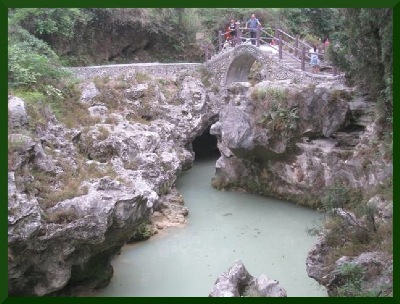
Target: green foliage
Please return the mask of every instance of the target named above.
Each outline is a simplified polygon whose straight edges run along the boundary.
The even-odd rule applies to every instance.
[[[13,26],[9,28],[8,49],[8,81],[10,86],[13,87],[21,86],[28,87],[41,88],[46,83],[54,83],[62,77],[68,75],[65,71],[61,69],[61,65],[58,57],[44,41],[38,39],[19,26]]]
[[[82,9],[74,8],[14,8],[9,11],[10,24],[13,25],[18,24],[25,28],[32,33],[42,35],[56,33],[68,37],[72,37],[74,33],[74,27],[77,22],[81,22],[86,23],[89,19],[89,15],[85,14]]]
[[[390,292],[390,287],[385,284],[381,284],[373,289],[369,289],[365,290],[362,286],[363,278],[365,271],[363,267],[355,263],[349,262],[342,265],[339,267],[337,275],[340,277],[341,285],[336,289],[335,295],[341,297],[377,297],[381,296],[383,291],[385,291],[383,296],[388,296],[386,292]]]
[[[329,213],[335,208],[344,208],[345,205],[350,201],[350,197],[349,190],[343,186],[341,185],[334,185],[330,187],[325,189],[325,193],[321,200],[324,210]]]
[[[130,242],[146,240],[152,236],[152,230],[151,225],[145,222],[143,222],[139,224],[139,225],[132,236],[130,240]]]
[[[357,264],[349,262],[350,263],[345,263],[341,265],[338,271],[338,274],[345,283],[337,289],[338,296],[354,296],[362,292],[361,286],[362,288],[362,279],[364,271],[362,267]]]
[[[335,29],[335,24],[337,23],[336,14],[335,15],[336,9],[328,8],[283,8],[279,10],[280,16],[280,20],[281,24],[288,32],[302,36],[310,35],[317,36],[322,38],[331,34]]]
[[[262,118],[259,122],[264,125],[271,130],[276,131],[283,131],[284,133],[290,130],[294,131],[297,127],[297,120],[299,119],[298,112],[298,108],[296,104],[292,105],[289,105],[288,98],[288,92],[277,88],[260,88],[256,94],[258,100],[263,99],[267,102],[267,106],[266,111],[262,114]]]
[[[136,72],[135,77],[135,81],[136,79],[137,83],[141,83],[140,84],[150,81],[148,80],[151,80],[151,76],[145,73],[141,72]]]
[[[364,87],[366,91],[370,94],[373,100],[382,100],[381,104],[383,117],[388,118],[392,117],[393,89],[392,65],[393,61],[393,25],[392,8],[369,9],[365,8],[349,8],[347,9],[340,9],[339,20],[340,28],[332,37],[332,41],[328,50],[330,58],[334,65],[337,65],[347,72],[349,78]]]

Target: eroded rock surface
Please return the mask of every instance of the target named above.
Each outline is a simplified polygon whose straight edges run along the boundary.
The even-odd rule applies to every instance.
[[[393,279],[393,256],[385,248],[392,246],[392,240],[384,237],[381,242],[379,250],[373,251],[367,251],[351,256],[337,256],[336,247],[341,247],[360,238],[365,238],[376,237],[376,234],[383,233],[391,233],[391,216],[392,202],[384,199],[377,195],[371,198],[366,205],[376,209],[372,217],[364,216],[359,218],[353,213],[341,208],[337,208],[333,210],[336,219],[341,221],[340,239],[333,241],[333,237],[337,235],[335,230],[324,229],[318,238],[318,240],[308,254],[306,262],[306,269],[309,276],[326,287],[329,295],[334,296],[354,296],[356,292],[371,296],[387,296],[392,293]]]
[[[255,278],[247,271],[244,265],[241,261],[235,261],[235,263],[225,272],[218,277],[208,297],[240,297],[244,296],[249,297],[286,297],[287,295],[286,290],[280,286],[278,281],[269,278],[264,274],[260,275],[259,277]]]
[[[102,84],[99,78],[96,84],[89,79],[81,84],[81,103],[88,107],[87,124],[68,128],[59,122],[54,115],[48,113],[44,124],[32,132],[27,126],[31,117],[26,113],[23,100],[10,96],[9,100],[10,126],[9,142],[8,205],[8,290],[10,295],[69,295],[82,290],[102,287],[108,284],[113,272],[109,259],[149,223],[152,215],[159,229],[184,224],[188,211],[174,185],[178,172],[190,168],[195,157],[190,143],[215,121],[218,101],[214,93],[209,94],[197,77],[179,73],[172,79],[153,80],[149,75],[146,85],[138,83],[134,75],[128,75],[124,78],[114,79],[109,77]]]
[[[210,132],[217,136],[221,155],[216,164],[216,173],[211,184],[218,189],[234,188],[277,197],[315,208],[327,208],[322,201],[330,193],[330,201],[325,199],[325,204],[335,203],[333,229],[325,230],[309,253],[307,260],[307,273],[327,288],[329,294],[351,296],[365,292],[371,295],[391,295],[392,284],[391,223],[393,204],[377,196],[371,198],[366,204],[360,201],[361,194],[374,195],[373,189],[391,187],[393,172],[393,164],[390,150],[382,140],[382,133],[391,131],[382,128],[373,118],[374,104],[354,90],[338,83],[318,83],[300,84],[287,81],[264,81],[251,88],[245,83],[234,83],[227,87],[218,122],[211,126]],[[364,216],[359,216],[343,208],[350,200],[364,207]],[[357,273],[357,284],[349,283],[349,278],[354,279],[355,273],[342,274],[350,270]],[[342,247],[354,255],[337,256]],[[347,191],[346,195],[331,190],[341,189]],[[354,288],[350,292],[348,286]]]
[[[318,207],[323,189],[338,183],[348,185],[353,188],[367,189],[392,177],[391,159],[383,160],[375,155],[374,148],[367,146],[367,142],[373,140],[381,130],[370,118],[371,104],[364,100],[352,89],[337,83],[327,83],[300,85],[287,81],[276,82],[265,81],[258,84],[252,90],[245,84],[239,89],[240,83],[235,83],[227,88],[226,103],[221,109],[218,122],[211,127],[211,133],[217,136],[221,156],[216,165],[216,174],[213,180],[213,185],[218,188],[244,188],[250,191],[275,196],[309,206]],[[365,123],[369,118],[369,124],[365,128]],[[384,149],[382,144],[377,149]]]

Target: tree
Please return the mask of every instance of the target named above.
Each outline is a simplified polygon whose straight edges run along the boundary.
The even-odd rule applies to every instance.
[[[335,11],[338,9],[326,8],[285,8],[280,10],[280,21],[284,27],[286,27],[289,32],[294,34],[298,34],[302,36],[309,34],[319,37],[323,37],[328,36],[334,31],[335,23],[336,23],[335,16]]]
[[[31,33],[37,35],[49,34],[56,33],[70,37],[74,34],[74,27],[77,22],[87,22],[90,17],[80,9],[76,8],[16,8],[16,9],[9,9],[10,25],[20,24],[20,25]]]
[[[337,65],[346,71],[350,79],[354,81],[367,91],[373,100],[375,100],[381,104],[381,118],[389,119],[391,122],[393,97],[392,93],[393,89],[393,77],[392,73],[393,55],[393,25],[392,8],[369,9],[365,8],[347,8],[339,10],[343,16],[342,20],[342,25],[336,34],[332,35],[333,41],[328,51],[333,64]]]

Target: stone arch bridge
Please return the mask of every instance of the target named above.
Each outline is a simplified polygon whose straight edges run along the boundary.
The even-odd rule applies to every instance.
[[[290,79],[298,83],[302,83],[305,79],[317,81],[315,82],[338,80],[343,76],[322,73],[316,74],[301,70],[300,63],[290,59],[280,60],[274,49],[265,45],[258,47],[248,44],[246,45],[240,45],[234,48],[229,48],[215,55],[208,61],[205,64],[206,69],[214,75],[217,83],[222,86],[228,85],[234,82],[243,82],[248,81],[248,75],[253,65],[257,60],[261,65],[261,73],[262,80],[283,80]]]
[[[332,76],[332,74],[314,74],[300,69],[300,64],[293,60],[288,59],[280,60],[275,50],[267,45],[262,45],[258,47],[248,44],[244,44],[231,48],[226,49],[215,55],[208,61],[204,63],[153,63],[123,64],[69,68],[77,79],[90,79],[107,76],[114,77],[121,75],[128,75],[138,73],[145,73],[162,76],[175,75],[181,72],[188,72],[197,70],[203,66],[212,74],[215,79],[214,83],[220,86],[225,86],[235,82],[243,82],[248,81],[248,75],[252,66],[257,60],[261,65],[261,80],[281,80],[290,79],[297,83],[312,79],[316,82],[335,80],[342,78],[342,76]]]

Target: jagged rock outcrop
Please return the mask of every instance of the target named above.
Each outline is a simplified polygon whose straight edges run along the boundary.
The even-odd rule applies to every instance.
[[[235,263],[225,272],[218,277],[208,297],[239,297],[243,296],[250,297],[286,297],[287,295],[286,290],[280,286],[278,281],[269,278],[263,274],[256,278],[253,277],[246,269],[244,265],[241,261],[235,261]]]
[[[201,82],[192,76],[178,75],[179,79],[163,79],[157,82],[149,76],[147,85],[138,85],[134,75],[129,75],[123,80],[112,79],[106,83],[96,85],[89,80],[81,84],[81,103],[88,107],[87,125],[68,128],[49,112],[45,123],[32,132],[25,127],[31,118],[24,112],[24,101],[11,96],[9,100],[10,116],[8,194],[8,277],[9,295],[32,295],[61,294],[66,295],[85,288],[98,288],[107,285],[112,275],[110,259],[128,241],[149,222],[154,210],[154,221],[160,216],[158,228],[184,224],[188,212],[173,185],[179,172],[190,167],[194,159],[191,142],[215,120],[218,102],[214,94],[209,95]],[[168,81],[168,87],[161,85]]]
[[[383,249],[391,246],[385,237],[379,245],[380,249],[376,251],[368,251],[352,256],[347,256],[335,257],[335,253],[336,247],[342,247],[350,242],[356,242],[358,237],[368,238],[379,237],[379,233],[389,233],[392,223],[388,221],[391,218],[390,211],[392,207],[392,202],[387,201],[376,195],[368,201],[368,205],[377,208],[373,218],[369,217],[357,218],[355,214],[343,209],[334,210],[335,214],[341,222],[341,235],[339,240],[331,241],[337,233],[337,231],[327,229],[323,230],[313,248],[309,251],[306,262],[306,269],[309,276],[326,287],[329,295],[334,296],[353,296],[360,293],[365,295],[376,296],[386,296],[391,295],[393,286],[393,256]]]
[[[159,230],[169,227],[180,226],[186,223],[185,217],[189,214],[188,208],[184,206],[183,198],[176,188],[172,188],[169,193],[159,199],[157,206],[154,209],[154,211],[151,217],[152,222],[155,224],[155,228]]]
[[[10,128],[15,128],[22,127],[28,123],[28,119],[25,107],[25,104],[23,100],[17,97],[9,96],[8,107],[9,121],[8,123]]]
[[[337,183],[342,183],[355,188],[367,189],[373,184],[384,181],[392,175],[391,160],[387,159],[388,166],[382,165],[382,158],[370,157],[373,153],[371,147],[367,148],[367,141],[375,137],[379,132],[377,126],[370,121],[367,128],[363,125],[370,118],[371,105],[356,94],[354,90],[337,83],[326,83],[302,85],[292,83],[288,81],[274,82],[265,81],[258,84],[251,90],[247,84],[235,83],[227,88],[226,105],[221,108],[218,122],[210,128],[212,133],[217,136],[221,156],[216,165],[216,174],[213,180],[213,185],[218,188],[242,187],[251,191],[279,197],[310,206],[318,206],[321,195],[321,190]],[[370,162],[373,169],[366,173],[366,162]]]
[[[373,120],[373,104],[355,90],[338,83],[299,84],[288,81],[274,82],[264,81],[252,88],[246,83],[234,83],[226,89],[225,105],[221,107],[219,119],[209,131],[218,137],[218,145],[221,155],[216,164],[216,173],[211,183],[217,188],[242,188],[248,191],[281,198],[316,208],[329,206],[321,204],[332,204],[334,218],[329,224],[335,228],[326,230],[311,250],[307,260],[307,270],[309,275],[327,288],[330,295],[342,295],[351,296],[365,291],[373,295],[391,295],[392,282],[391,227],[392,204],[378,197],[373,197],[366,203],[359,201],[362,193],[367,199],[380,187],[384,190],[392,184],[393,168],[391,149],[382,139],[385,130]],[[342,208],[351,201],[357,203],[364,215],[360,216]],[[346,257],[337,256],[339,251],[353,253]],[[348,273],[344,262],[352,263],[349,267],[354,273]],[[342,188],[347,193],[328,192]],[[356,284],[348,282],[356,277]]]

